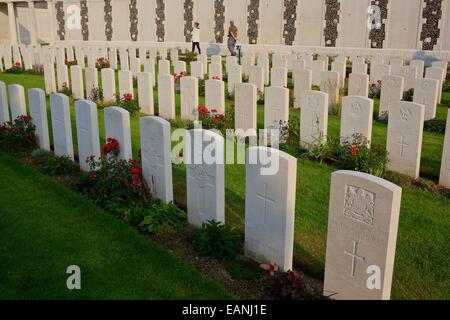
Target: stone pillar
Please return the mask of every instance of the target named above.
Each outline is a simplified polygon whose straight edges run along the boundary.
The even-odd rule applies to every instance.
[[[14,45],[18,43],[18,39],[17,32],[15,14],[14,8],[14,4],[12,0],[11,0],[7,2],[7,6],[9,23],[10,37],[10,44]]]
[[[36,13],[34,4],[34,0],[32,0],[28,2],[29,13],[30,19],[30,29],[31,45],[36,45],[38,42],[38,34],[36,17]]]

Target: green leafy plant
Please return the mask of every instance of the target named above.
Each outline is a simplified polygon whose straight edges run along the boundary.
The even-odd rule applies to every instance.
[[[7,73],[17,74],[21,74],[25,73],[25,70],[21,62],[17,61],[11,68],[5,70],[4,72]]]
[[[381,95],[381,89],[382,85],[381,80],[378,80],[378,82],[370,85],[369,90],[369,98],[374,99],[380,99]]]
[[[205,97],[205,81],[204,79],[200,79],[198,84],[199,86],[199,96],[201,97]]]
[[[406,91],[404,91],[403,96],[403,101],[411,102],[413,101],[414,93],[414,89],[410,88],[412,89],[410,89]]]
[[[126,110],[130,113],[130,116],[135,116],[133,115],[139,114],[140,110],[139,104],[137,100],[138,99],[135,99],[131,93],[128,93],[123,95],[118,102],[118,106],[119,106]]]
[[[52,156],[43,162],[42,169],[43,173],[52,176],[57,176],[68,175],[78,171],[78,167],[76,165],[71,159],[70,157],[66,156],[58,157],[60,156]]]
[[[36,128],[32,122],[32,118],[26,115],[22,115],[17,117],[13,122],[9,121],[4,123],[0,125],[0,149],[13,154],[26,153],[30,152],[37,148],[37,138],[35,132]]]
[[[434,133],[445,134],[446,130],[446,121],[442,119],[433,119],[424,122],[424,130],[428,132]]]
[[[239,242],[240,238],[239,234],[229,226],[217,221],[212,220],[203,224],[201,229],[198,231],[196,239],[196,248],[202,255],[221,260],[234,259],[239,254],[240,248]]]
[[[154,203],[145,211],[143,219],[139,226],[141,230],[146,232],[153,233],[157,233],[164,227],[169,226],[175,229],[179,229],[187,225],[187,214],[183,211],[178,208],[175,204],[171,203],[167,204],[159,201]]]
[[[443,92],[450,92],[450,83],[449,81],[445,81],[447,82],[444,82],[443,87]]]

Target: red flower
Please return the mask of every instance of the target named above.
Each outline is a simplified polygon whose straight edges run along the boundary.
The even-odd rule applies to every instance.
[[[211,78],[213,79],[211,80],[221,80],[221,78],[217,76],[215,76]]]
[[[21,62],[15,62],[15,66],[19,66],[20,67],[21,66]]]
[[[117,140],[113,138],[108,138],[107,140],[107,144],[104,145],[103,149],[103,153],[106,154],[110,154],[108,153],[119,151],[119,144]]]
[[[349,150],[350,154],[354,156],[358,154],[359,150],[360,149],[356,146],[353,146],[349,148]]]
[[[219,122],[219,120],[218,119],[214,119],[213,118],[212,123],[217,125]]]
[[[212,109],[211,112],[213,113],[217,113],[217,110],[216,109]]]

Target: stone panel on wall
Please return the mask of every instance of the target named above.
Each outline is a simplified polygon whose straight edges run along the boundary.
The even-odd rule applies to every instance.
[[[284,12],[283,17],[285,22],[284,27],[283,33],[284,43],[287,45],[291,45],[294,43],[296,34],[297,8],[298,2],[300,0],[284,0]]]
[[[422,22],[422,18],[421,16],[422,12],[421,8],[422,4],[422,0],[397,0],[393,1],[391,0],[389,3],[388,23],[387,24],[386,38],[384,48],[397,49],[418,49],[418,42],[420,37],[419,33],[419,27]]]
[[[57,23],[57,35],[60,41],[64,41],[65,39],[65,21],[64,2],[62,1],[57,1],[55,4],[56,15]]]
[[[298,16],[297,22],[296,43],[297,45],[314,46],[319,46],[323,45],[323,27],[324,9],[325,5],[324,1],[312,0],[301,0],[298,4],[297,16]]]
[[[224,36],[225,30],[224,31],[225,17],[225,9],[224,0],[214,0],[215,13],[214,14],[215,26],[214,31],[216,43],[223,43]]]
[[[187,42],[191,42],[192,38],[191,33],[193,30],[193,9],[194,5],[193,0],[184,0],[184,19],[185,23],[184,28],[185,41]]]
[[[248,12],[247,25],[248,23],[247,35],[249,40],[249,44],[256,44],[258,40],[258,28],[259,14],[259,10],[260,0],[250,0],[250,2],[248,6]]]
[[[440,31],[439,22],[442,16],[442,0],[425,0],[425,6],[423,9],[422,18],[427,21],[422,25],[422,29],[420,39],[422,42],[422,50],[433,50],[438,41],[440,35]]]
[[[81,0],[80,3],[81,24],[82,29],[81,30],[83,41],[88,41],[89,39],[89,23],[88,10],[87,1],[85,0]]]
[[[137,41],[138,39],[138,17],[137,0],[130,0],[129,8],[130,16],[130,37],[132,41]]]
[[[381,21],[381,26],[370,30],[369,35],[370,42],[371,48],[376,48],[383,49],[384,41],[386,37],[386,23],[388,15],[388,6],[389,0],[372,0],[370,4],[376,6],[380,9]]]
[[[107,41],[111,41],[113,36],[113,32],[112,15],[112,6],[111,1],[113,0],[105,0],[104,9],[105,30],[105,34]]]
[[[156,0],[156,5],[157,3],[156,10],[156,31],[157,41],[160,42],[164,42],[165,38],[165,28],[164,24],[165,20],[165,4],[164,0]]]
[[[336,40],[338,37],[338,26],[339,22],[340,4],[339,0],[325,0],[326,9],[325,14],[325,23],[324,34],[325,46],[330,47],[336,47]]]

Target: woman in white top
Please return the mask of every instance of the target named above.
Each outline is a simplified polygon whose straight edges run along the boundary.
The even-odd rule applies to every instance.
[[[195,21],[193,30],[191,34],[192,38],[192,52],[195,53],[195,48],[197,48],[199,53],[200,54],[201,54],[200,41],[200,34],[199,23]]]

